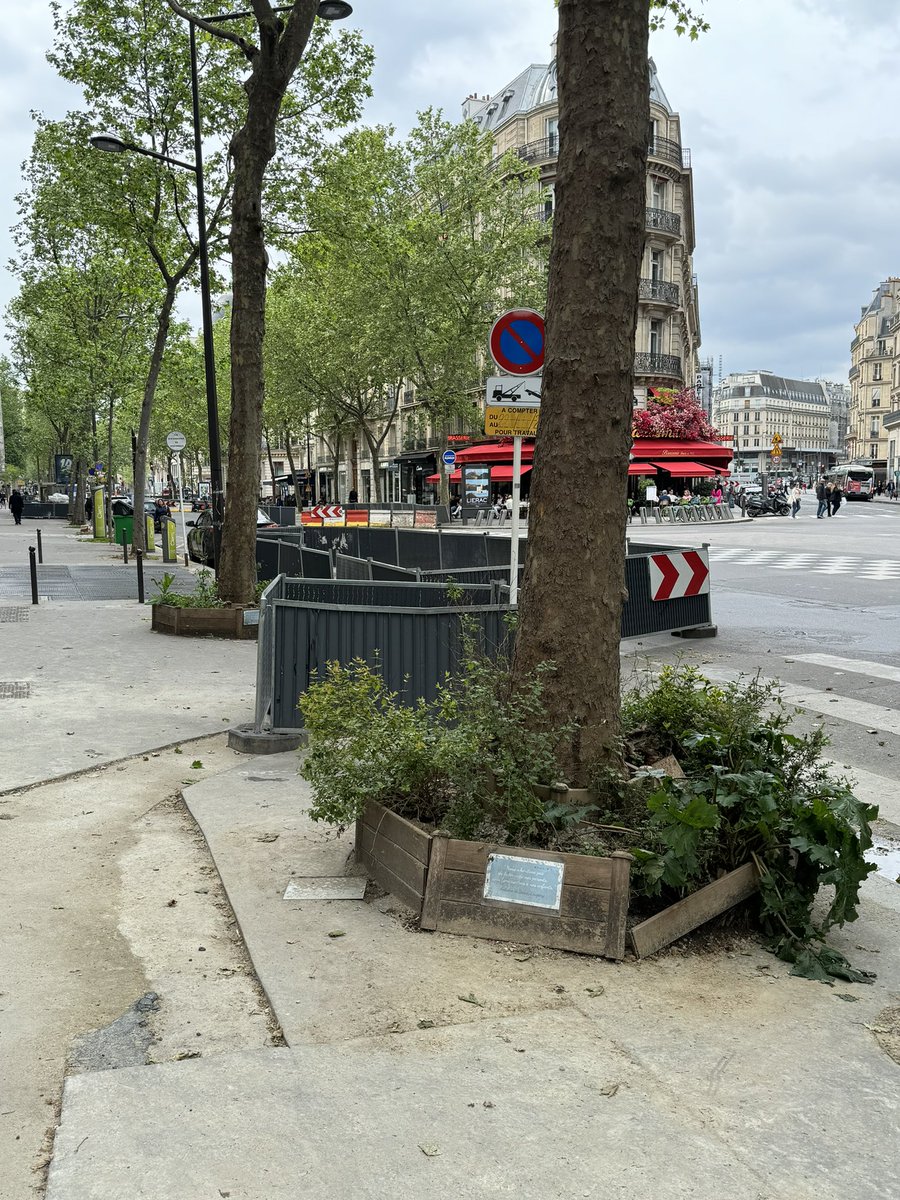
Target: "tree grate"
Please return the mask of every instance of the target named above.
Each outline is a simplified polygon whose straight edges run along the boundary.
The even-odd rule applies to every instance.
[[[12,682],[0,682],[0,700],[7,699],[25,699],[30,698],[31,692],[31,683],[23,681],[14,681]]]
[[[28,619],[30,610],[26,607],[22,607],[0,606],[0,623],[24,622]]]

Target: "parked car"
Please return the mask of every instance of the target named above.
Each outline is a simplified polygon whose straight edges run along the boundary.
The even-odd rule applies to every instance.
[[[211,509],[211,502],[209,498],[205,496],[201,496],[197,497],[193,497],[191,503],[191,512],[204,512]]]
[[[191,520],[186,523],[188,527],[187,539],[189,556],[192,561],[215,568],[215,531],[212,512],[208,509],[198,516],[196,520]],[[277,523],[270,520],[267,514],[258,508],[257,513],[257,530],[278,528]]]
[[[134,516],[134,502],[124,498],[114,498],[112,502],[112,510],[113,516]],[[157,533],[161,531],[160,517],[157,513],[156,501],[148,499],[144,501],[144,513],[154,518],[154,528]]]

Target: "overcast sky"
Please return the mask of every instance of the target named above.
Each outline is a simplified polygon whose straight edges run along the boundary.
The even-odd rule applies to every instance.
[[[724,372],[765,368],[787,376],[847,379],[852,324],[880,280],[900,271],[897,211],[900,192],[900,132],[894,99],[900,50],[900,4],[892,0],[709,0],[704,7],[712,29],[695,44],[669,33],[654,34],[651,45],[662,86],[681,117],[684,144],[691,149],[694,177],[703,356],[722,360]],[[494,93],[531,62],[547,62],[556,17],[550,0],[353,0],[358,24],[375,47],[378,60],[368,118],[408,128],[417,110],[434,104],[455,117],[467,93]],[[32,108],[56,117],[77,104],[77,94],[58,80],[43,58],[52,33],[47,0],[18,0],[15,20],[6,21],[0,55],[0,132],[7,169],[0,184],[0,262],[8,260],[19,165],[30,146]],[[4,268],[0,281],[0,303],[6,305],[16,285]]]

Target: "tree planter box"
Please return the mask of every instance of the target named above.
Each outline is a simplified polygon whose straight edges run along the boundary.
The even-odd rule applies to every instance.
[[[205,636],[234,639],[256,639],[258,632],[258,614],[256,609],[246,609],[240,606],[230,606],[222,608],[186,608],[165,604],[153,604],[151,608],[152,616],[151,629],[161,633],[178,636]]]
[[[626,938],[637,958],[649,956],[752,895],[760,887],[756,865],[748,863],[636,925],[626,936],[631,855],[619,852],[607,857],[550,852],[467,841],[432,834],[379,804],[370,802],[356,825],[356,856],[371,878],[418,914],[422,929],[551,947],[620,960],[625,956]],[[547,886],[556,875],[558,894],[547,896]]]
[[[619,959],[624,957],[631,855],[619,854],[606,858],[485,844],[432,835],[374,802],[369,804],[356,826],[356,858],[382,887],[394,894],[419,914],[424,929],[541,945]]]

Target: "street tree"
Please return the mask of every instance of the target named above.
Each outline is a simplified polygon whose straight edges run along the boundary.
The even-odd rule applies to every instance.
[[[546,287],[545,225],[536,218],[540,197],[538,176],[514,155],[495,160],[491,140],[470,122],[455,126],[430,110],[421,114],[410,136],[399,142],[386,127],[357,130],[321,157],[318,180],[306,202],[306,231],[295,240],[289,263],[276,274],[270,302],[270,335],[267,341],[267,390],[302,403],[320,425],[350,438],[352,487],[356,487],[353,447],[356,438],[364,443],[375,465],[396,422],[403,388],[416,387],[422,410],[439,430],[454,419],[471,416],[471,394],[489,325],[505,295],[514,294],[524,303],[542,303]],[[374,469],[375,501],[382,500],[380,472]]]
[[[649,88],[648,44],[651,21],[672,13],[678,29],[696,36],[701,24],[679,0],[560,0],[558,45],[559,155],[546,322],[547,346],[540,425],[530,491],[529,534],[513,670],[520,683],[539,663],[553,661],[556,669],[545,677],[548,720],[556,726],[572,721],[576,728],[560,748],[560,764],[570,779],[583,783],[593,763],[616,760],[620,752],[620,625],[625,586],[626,487],[633,413],[633,362],[639,276],[643,248]]]
[[[24,474],[28,461],[28,439],[22,388],[13,364],[5,354],[0,359],[0,482],[7,482]]]
[[[263,352],[268,261],[264,201],[268,169],[286,136],[305,144],[307,164],[327,132],[358,118],[373,57],[356,34],[343,32],[335,39],[322,21],[317,21],[318,0],[295,0],[286,13],[279,13],[268,0],[251,0],[253,33],[248,34],[229,24],[211,23],[174,0],[168,0],[170,8],[207,34],[238,49],[249,69],[242,85],[246,100],[227,145],[233,169],[229,243],[232,268],[231,380],[230,445],[224,531],[218,573],[220,594],[226,601],[248,603],[253,600],[256,578],[256,505],[258,497],[264,385]],[[296,76],[308,49],[314,52],[315,68],[306,70],[304,95],[295,93]],[[291,187],[283,171],[273,181],[280,190]]]

